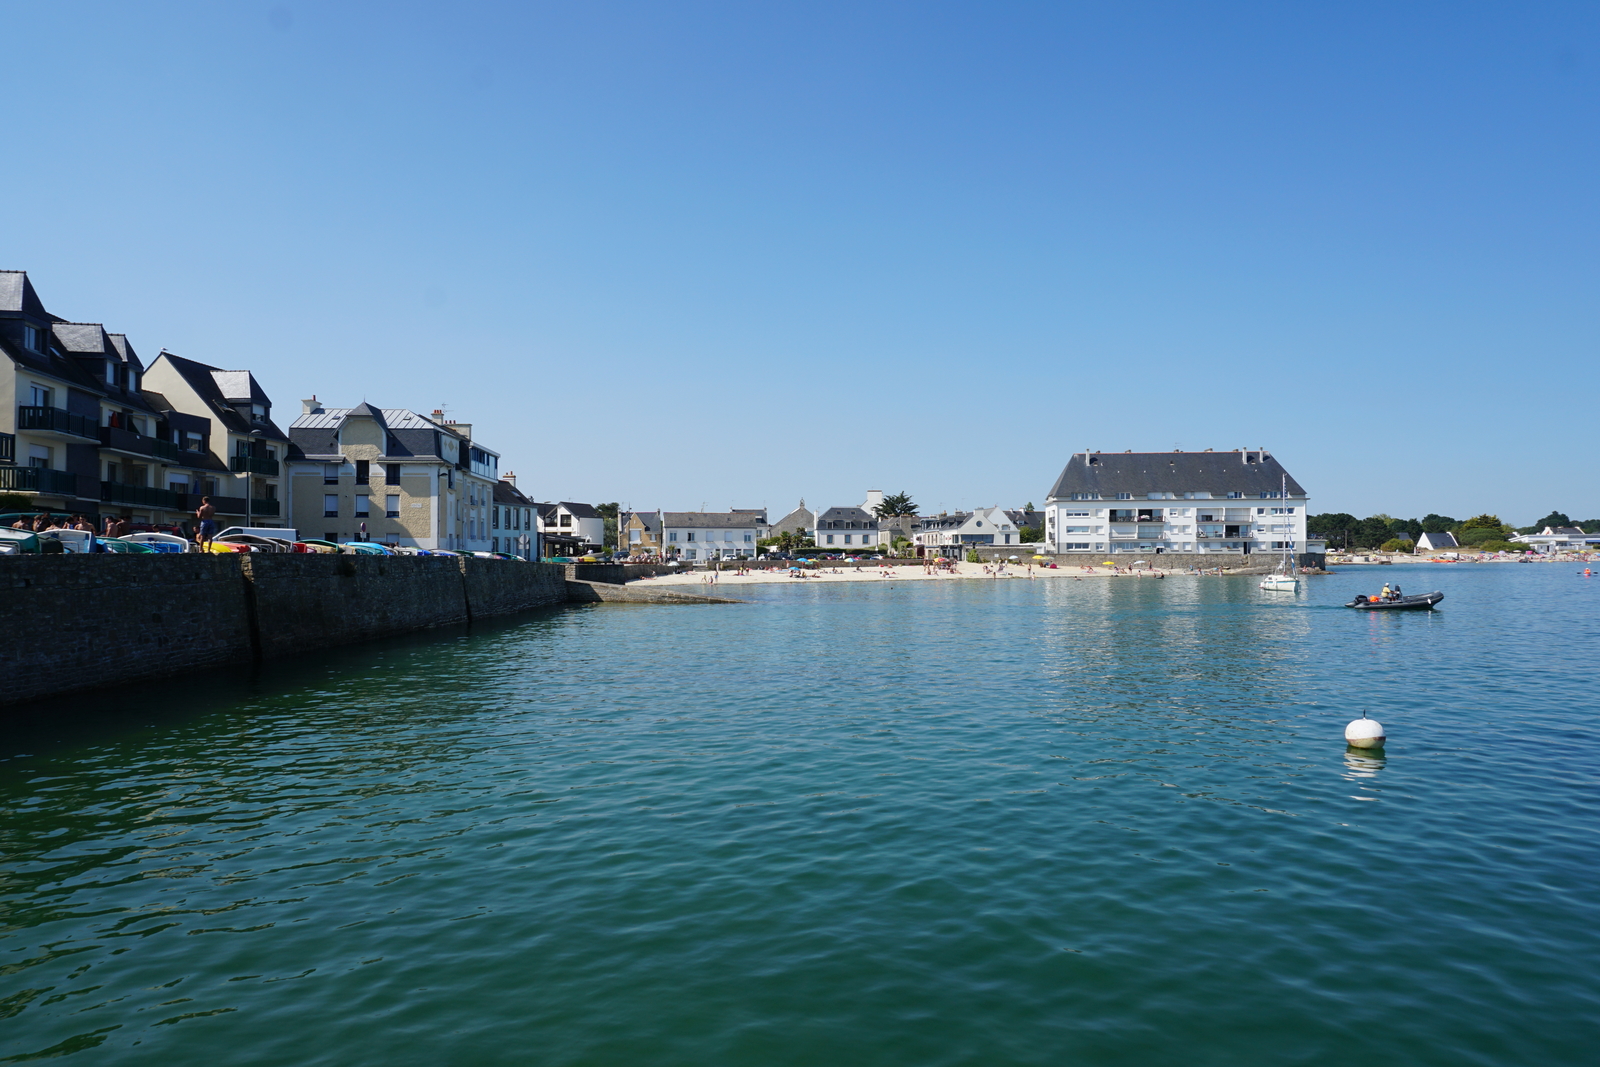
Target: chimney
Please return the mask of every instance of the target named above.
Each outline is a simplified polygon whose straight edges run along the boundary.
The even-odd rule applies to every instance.
[[[303,414],[321,414],[324,410],[322,406],[314,394],[308,399],[302,399]]]
[[[508,471],[501,473],[501,480],[509,483],[512,487],[516,487],[516,474],[512,471]]]
[[[875,489],[867,491],[865,503],[863,505],[863,510],[870,512],[874,512],[876,508],[882,504],[884,496],[883,491]]]

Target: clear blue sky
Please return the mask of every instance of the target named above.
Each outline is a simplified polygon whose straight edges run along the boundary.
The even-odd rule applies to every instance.
[[[1040,503],[1070,451],[1268,447],[1313,491],[1313,510],[1465,515],[1487,509],[1524,524],[1552,509],[1600,517],[1595,471],[1600,4],[505,3],[4,3],[7,200],[0,266],[27,269],[53,312],[127,332],[146,359],[161,350],[256,372],[287,420],[300,397],[433,409],[470,422],[536,496],[678,509],[858,503],[866,489],[909,490],[926,509]]]

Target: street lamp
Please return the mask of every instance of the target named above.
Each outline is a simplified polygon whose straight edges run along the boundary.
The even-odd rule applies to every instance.
[[[249,465],[254,456],[256,443],[255,439],[265,436],[262,430],[250,430],[249,435],[249,449],[245,465],[245,484],[246,518],[245,529],[253,528],[253,494],[252,479],[253,473]]]

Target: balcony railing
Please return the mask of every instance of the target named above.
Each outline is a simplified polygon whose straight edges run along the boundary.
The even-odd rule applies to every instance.
[[[245,472],[268,476],[277,476],[280,472],[280,465],[278,460],[267,457],[256,457],[236,455],[231,458],[230,467],[233,472]]]
[[[7,491],[35,492],[73,496],[77,495],[77,475],[39,467],[0,466],[0,490]]]
[[[101,484],[101,501],[109,503],[118,503],[172,510],[180,510],[180,498],[184,495],[169,490],[104,481]]]
[[[18,430],[47,431],[93,439],[98,439],[98,424],[96,419],[71,413],[54,407],[18,406],[17,425]]]
[[[157,458],[172,462],[179,462],[180,450],[176,444],[156,438],[146,436],[118,427],[105,426],[98,429],[98,435],[102,446],[124,452]]]

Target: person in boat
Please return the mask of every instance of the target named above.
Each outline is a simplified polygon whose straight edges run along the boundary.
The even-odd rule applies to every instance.
[[[1392,600],[1392,591],[1388,583],[1386,582],[1381,591],[1378,598],[1384,601]]]

